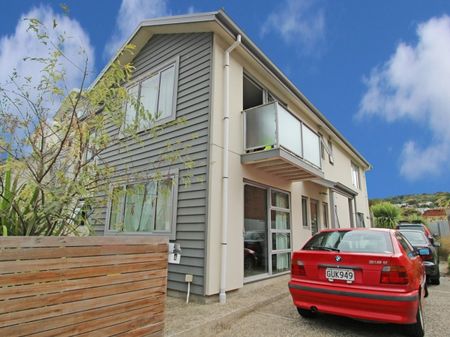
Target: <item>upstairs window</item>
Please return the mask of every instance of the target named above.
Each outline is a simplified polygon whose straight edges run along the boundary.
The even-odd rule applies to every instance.
[[[148,129],[156,122],[163,122],[175,119],[176,90],[178,59],[170,64],[151,72],[151,74],[141,78],[128,87],[128,93],[131,98],[126,106],[124,124],[124,128],[133,128],[137,126],[138,131]],[[136,107],[140,107],[139,114],[137,110]]]
[[[257,106],[264,104],[264,90],[252,80],[248,77],[244,75],[243,80],[243,109],[245,110]]]
[[[280,103],[283,107],[287,108],[287,104],[282,101],[271,92],[244,73],[243,80],[243,110],[245,110],[258,106],[276,101]]]
[[[321,157],[324,161],[325,159],[326,154],[328,154],[329,163],[332,164],[334,164],[333,150],[333,147],[331,139],[328,139],[327,143],[324,138],[321,134],[319,134],[321,149]]]
[[[328,149],[329,163],[333,165],[334,165],[333,147],[333,145],[331,139],[329,139],[328,142]]]
[[[356,188],[360,189],[361,185],[360,184],[360,171],[358,166],[352,162],[351,165],[352,183]]]

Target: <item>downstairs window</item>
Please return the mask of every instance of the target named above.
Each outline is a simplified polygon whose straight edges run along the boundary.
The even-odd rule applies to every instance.
[[[171,176],[170,178],[159,180],[127,184],[113,187],[109,210],[109,220],[108,229],[110,232],[123,233],[155,233],[175,236],[174,224],[175,220],[176,176]]]

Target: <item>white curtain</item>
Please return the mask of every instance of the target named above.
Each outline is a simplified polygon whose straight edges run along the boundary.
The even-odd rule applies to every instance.
[[[145,190],[142,184],[133,185],[127,186],[126,191],[125,211],[124,222],[124,231],[129,232],[134,232],[138,231],[141,215],[142,209],[142,205],[144,198]]]
[[[156,182],[150,182],[145,185],[145,197],[142,204],[142,210],[139,231],[149,232],[153,231],[155,226],[154,223],[154,214],[156,199],[157,198],[156,191]]]

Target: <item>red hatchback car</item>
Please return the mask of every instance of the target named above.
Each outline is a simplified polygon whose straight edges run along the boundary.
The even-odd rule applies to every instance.
[[[293,253],[289,289],[295,306],[301,316],[308,318],[319,312],[350,317],[356,319],[389,323],[406,324],[411,336],[420,337],[424,336],[423,299],[427,294],[425,273],[421,258],[400,232],[387,229],[339,229],[322,231],[311,238],[302,249]]]

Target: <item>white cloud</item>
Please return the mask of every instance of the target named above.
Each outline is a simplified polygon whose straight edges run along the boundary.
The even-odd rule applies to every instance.
[[[365,79],[367,90],[361,101],[358,117],[371,116],[379,116],[391,122],[401,119],[407,119],[417,122],[434,135],[427,146],[423,147],[419,146],[412,140],[403,145],[400,173],[409,180],[416,180],[428,175],[438,176],[443,173],[447,174],[450,167],[450,87],[449,83],[450,75],[450,17],[445,15],[438,18],[433,18],[419,25],[417,31],[418,41],[414,46],[403,42],[398,45],[394,54],[382,65],[373,69],[369,77]]]
[[[117,29],[114,33],[111,39],[107,44],[105,50],[105,56],[108,58],[112,57],[126,41],[137,27],[140,22],[146,19],[170,15],[170,13],[167,7],[167,0],[122,0],[122,1],[116,20],[116,25]]]
[[[37,40],[34,34],[27,32],[28,22],[23,19],[28,18],[35,18],[40,20],[42,24],[48,27],[48,33],[49,37],[52,41],[56,41],[57,35],[65,32],[66,39],[63,45],[63,49],[64,53],[71,62],[61,58],[61,66],[66,70],[66,84],[69,90],[76,87],[80,88],[83,72],[79,69],[84,67],[84,62],[87,56],[89,63],[89,69],[92,70],[94,66],[94,49],[91,44],[89,37],[77,20],[69,18],[68,16],[56,14],[49,6],[41,6],[32,9],[20,18],[12,35],[0,37],[0,83],[5,84],[14,69],[22,76],[32,77],[32,83],[36,85],[41,76],[42,66],[36,62],[22,60],[26,57],[47,57],[49,52],[49,46],[45,46]],[[53,29],[53,19],[57,21],[57,27]],[[85,50],[85,54],[81,54],[81,48]]]
[[[261,28],[261,35],[264,36],[270,32],[275,32],[281,36],[285,43],[290,44],[296,44],[302,50],[308,53],[312,52],[323,40],[325,35],[325,18],[324,11],[317,6],[318,2],[315,0],[284,0],[275,11],[270,14]]]
[[[450,162],[450,143],[442,142],[431,145],[425,148],[417,148],[417,145],[413,141],[409,141],[403,146],[402,157],[404,162],[401,166],[400,173],[404,176],[411,180],[416,180],[427,175],[432,175],[437,176],[442,173],[448,174]]]

